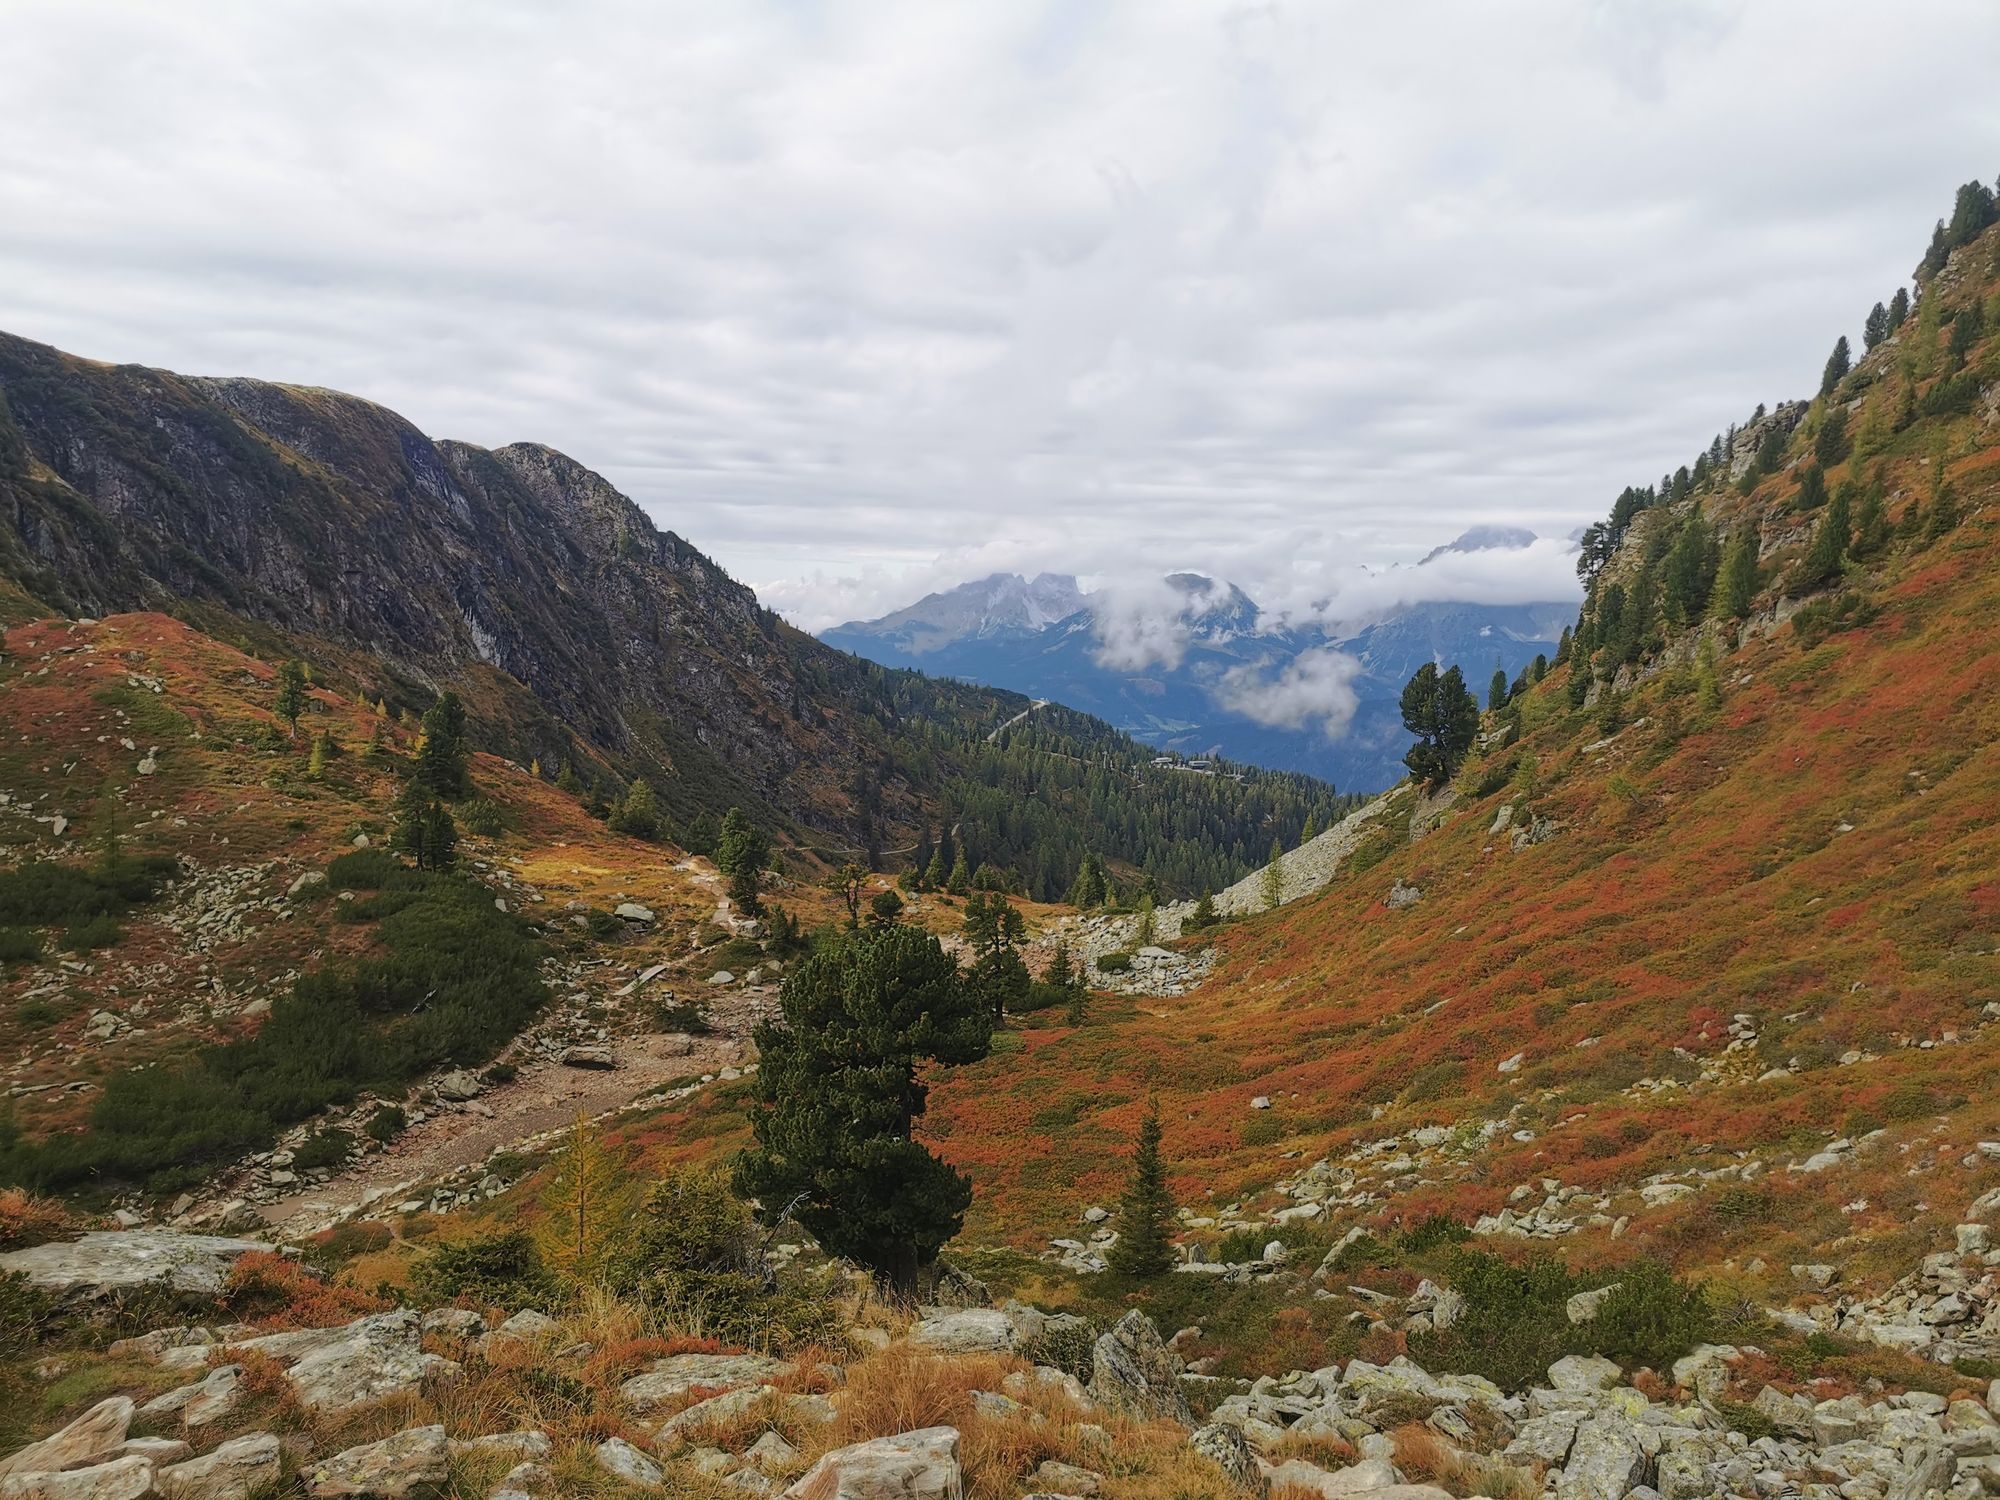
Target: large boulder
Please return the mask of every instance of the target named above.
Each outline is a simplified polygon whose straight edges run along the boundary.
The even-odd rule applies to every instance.
[[[178,1417],[186,1427],[200,1427],[228,1415],[235,1407],[239,1398],[238,1388],[242,1374],[241,1365],[229,1364],[212,1369],[201,1381],[172,1390],[152,1399],[139,1408],[139,1415],[149,1418]]]
[[[264,1487],[273,1485],[280,1479],[282,1451],[279,1439],[269,1433],[256,1433],[232,1439],[206,1455],[159,1469],[154,1484],[161,1500],[245,1500]]]
[[[152,1492],[155,1471],[152,1459],[135,1455],[115,1459],[105,1463],[59,1472],[17,1472],[0,1479],[0,1500],[138,1500]]]
[[[1240,1428],[1227,1423],[1215,1422],[1200,1428],[1191,1436],[1191,1447],[1217,1465],[1233,1484],[1254,1494],[1264,1494],[1267,1486],[1256,1457]]]
[[[664,1477],[664,1471],[658,1463],[626,1440],[614,1437],[597,1445],[593,1456],[598,1466],[611,1475],[632,1484],[648,1488],[659,1486]]]
[[[426,1378],[450,1378],[459,1374],[459,1365],[419,1348],[420,1318],[417,1311],[406,1309],[364,1317],[337,1330],[316,1331],[333,1335],[328,1339],[294,1346],[302,1349],[286,1376],[303,1405],[315,1412],[334,1414],[389,1397],[415,1392]]]
[[[1014,1321],[1007,1313],[995,1308],[965,1308],[961,1309],[933,1309],[912,1327],[909,1335],[911,1342],[938,1352],[955,1354],[1011,1351],[1016,1345],[1017,1333]]]
[[[309,1494],[315,1497],[367,1497],[371,1500],[399,1500],[427,1486],[440,1486],[449,1479],[451,1452],[442,1424],[406,1430],[384,1440],[347,1449],[311,1466],[303,1475]]]
[[[0,1462],[0,1477],[72,1469],[110,1458],[124,1445],[136,1409],[128,1397],[118,1396],[105,1399],[55,1433],[20,1450]]]
[[[1646,1458],[1638,1436],[1631,1424],[1614,1417],[1592,1417],[1580,1423],[1556,1493],[1557,1500],[1623,1500],[1645,1477]]]
[[[963,1486],[958,1454],[959,1432],[953,1427],[933,1427],[859,1443],[828,1453],[784,1492],[784,1500],[961,1500]]]
[[[65,1300],[100,1299],[159,1285],[190,1296],[209,1297],[219,1295],[236,1260],[246,1253],[272,1250],[270,1245],[249,1240],[146,1229],[90,1232],[71,1242],[52,1242],[0,1254],[0,1273],[15,1272],[25,1275],[33,1286]]]
[[[763,1355],[691,1353],[666,1357],[655,1362],[650,1370],[627,1380],[620,1387],[621,1398],[637,1412],[645,1414],[671,1404],[697,1389],[719,1393],[745,1386],[763,1385],[785,1367],[781,1361]]]
[[[1184,1362],[1164,1342],[1155,1323],[1136,1308],[1123,1316],[1093,1347],[1092,1375],[1088,1388],[1092,1397],[1104,1405],[1144,1418],[1166,1418],[1193,1427],[1193,1415],[1179,1384]]]

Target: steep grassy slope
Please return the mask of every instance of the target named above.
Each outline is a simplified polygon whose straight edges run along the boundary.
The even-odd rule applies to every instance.
[[[1594,1223],[1578,1212],[1574,1253],[1707,1264],[1879,1256],[1884,1268],[1929,1244],[2000,1169],[1971,1145],[2000,1135],[2000,1027],[2000,701],[2000,338],[1986,332],[1964,354],[1975,396],[1961,408],[1924,414],[1930,390],[1955,375],[1946,348],[1956,316],[1995,302],[2000,230],[1954,254],[1905,328],[1803,416],[1778,469],[1743,492],[1725,483],[1634,522],[1606,576],[1635,575],[1662,527],[1681,526],[1697,505],[1725,533],[1752,526],[1762,540],[1764,584],[1749,617],[1668,627],[1630,662],[1598,655],[1599,683],[1570,685],[1581,655],[1516,701],[1521,738],[1471,763],[1452,797],[1423,803],[1405,789],[1383,835],[1322,895],[1222,931],[1219,973],[1200,989],[1085,1028],[1029,1031],[1019,1052],[946,1076],[933,1095],[930,1130],[981,1189],[970,1234],[1026,1244],[1073,1231],[1082,1208],[1113,1197],[1145,1097],[1159,1097],[1184,1203],[1280,1207],[1276,1186],[1322,1156],[1355,1169],[1374,1201],[1332,1211],[1314,1233],[1445,1210],[1466,1221],[1545,1194],[1544,1177],[1610,1200]],[[1802,466],[1834,406],[1868,439],[1824,477],[1879,488],[1894,535],[1811,600],[1787,595],[1820,518],[1795,509]],[[1881,1130],[1824,1170],[1787,1171],[1834,1141]],[[1692,1189],[1641,1197],[1639,1187],[1670,1172]],[[1387,904],[1398,885],[1422,892],[1414,904]]]

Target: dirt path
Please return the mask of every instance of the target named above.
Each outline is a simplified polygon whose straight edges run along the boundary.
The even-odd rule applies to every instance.
[[[439,1112],[408,1129],[383,1151],[366,1156],[345,1174],[261,1207],[269,1226],[304,1230],[325,1224],[377,1198],[412,1196],[388,1191],[432,1180],[455,1169],[480,1163],[493,1153],[541,1133],[570,1125],[579,1114],[592,1119],[667,1084],[704,1075],[741,1062],[747,1049],[737,1036],[695,1037],[691,1051],[678,1053],[663,1035],[628,1037],[617,1045],[618,1067],[607,1070],[578,1069],[541,1059],[524,1067],[515,1080],[487,1089],[469,1108]]]

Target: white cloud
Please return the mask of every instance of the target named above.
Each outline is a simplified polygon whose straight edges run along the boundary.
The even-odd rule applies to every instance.
[[[1121,576],[1091,596],[1093,629],[1099,643],[1093,654],[1097,663],[1112,670],[1136,673],[1156,669],[1170,672],[1180,666],[1193,633],[1193,621],[1227,597],[1227,586],[1214,581],[1186,590],[1176,588],[1161,577]]]
[[[1251,665],[1232,668],[1221,677],[1212,695],[1220,705],[1265,725],[1299,730],[1317,721],[1328,739],[1339,739],[1354,716],[1359,704],[1354,682],[1364,669],[1358,660],[1340,651],[1325,647],[1301,653],[1269,677]]]
[[[1603,514],[1618,489],[1671,469],[1752,405],[1809,389],[1833,340],[1906,276],[1957,182],[2000,170],[2000,112],[1990,80],[2000,13],[1988,0],[1856,0],[1831,24],[1822,0],[1543,0],[1434,7],[1142,0],[1034,7],[905,0],[700,0],[661,9],[612,0],[276,5],[247,0],[16,0],[7,7],[8,88],[0,93],[0,327],[99,358],[331,385],[383,400],[432,433],[491,444],[533,438],[573,453],[810,625],[881,610],[841,598],[846,579],[948,582],[934,561],[1153,576],[1191,557],[1264,600],[1304,608],[1365,566],[1381,571],[1482,520],[1561,535]],[[880,586],[884,609],[923,591]]]

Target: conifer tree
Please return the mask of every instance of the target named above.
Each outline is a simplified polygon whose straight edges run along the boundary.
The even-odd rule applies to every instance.
[[[613,830],[637,838],[650,841],[658,836],[659,826],[656,797],[649,783],[643,777],[634,780],[609,817],[609,825]]]
[[[1417,737],[1404,761],[1418,780],[1431,788],[1440,787],[1449,782],[1470,751],[1478,732],[1479,710],[1456,665],[1441,674],[1434,663],[1426,662],[1420,667],[1402,692],[1401,709],[1404,726]]]
[[[1212,893],[1204,891],[1197,901],[1193,910],[1184,924],[1189,929],[1198,930],[1213,926],[1218,919]]]
[[[443,798],[458,797],[468,789],[464,707],[455,693],[446,690],[423,715],[415,768],[416,779],[434,795]]]
[[[1745,524],[1732,539],[1715,585],[1712,607],[1714,613],[1727,620],[1747,617],[1761,580],[1756,533],[1753,525]]]
[[[1156,938],[1156,913],[1154,900],[1151,896],[1142,894],[1139,901],[1138,916],[1134,937],[1134,947],[1140,947],[1152,945]]]
[[[308,764],[308,776],[315,781],[324,779],[329,752],[329,736],[324,732],[315,735],[312,741]]]
[[[573,1286],[594,1280],[626,1195],[626,1173],[605,1148],[600,1130],[579,1112],[542,1200],[545,1213],[536,1236],[543,1263]]]
[[[1504,669],[1496,668],[1490,681],[1487,702],[1487,710],[1496,712],[1506,705],[1508,698],[1508,680]]]
[[[1106,1254],[1107,1265],[1114,1273],[1133,1278],[1150,1278],[1168,1272],[1175,1261],[1170,1236],[1175,1205],[1166,1183],[1161,1153],[1162,1132],[1157,1101],[1150,1101],[1141,1123],[1131,1162],[1130,1178],[1121,1202],[1118,1224],[1118,1238]]]
[[[934,851],[925,871],[924,878],[924,888],[932,890],[942,890],[948,882],[950,872],[945,862],[941,847]]]
[[[1321,832],[1316,813],[1308,812],[1305,822],[1301,830],[1299,841],[1300,847],[1312,841]]]
[[[985,1057],[991,1045],[992,1015],[933,936],[900,924],[836,936],[806,958],[783,980],[778,1017],[755,1028],[760,1065],[755,1077],[754,1146],[738,1160],[739,1190],[757,1199],[765,1223],[794,1216],[828,1252],[866,1265],[889,1292],[905,1299],[915,1292],[919,1271],[961,1227],[972,1197],[970,1182],[913,1139],[913,1123],[925,1110],[928,1089],[918,1076],[919,1063],[963,1064]]]
[[[877,892],[871,899],[869,905],[870,910],[869,921],[872,926],[879,927],[892,925],[899,921],[905,908],[904,900],[894,889]]]
[[[307,705],[307,676],[304,662],[289,658],[278,666],[276,680],[277,687],[273,705],[274,712],[287,721],[291,736],[296,739],[298,720]]]
[[[1701,617],[1713,589],[1717,563],[1712,535],[1704,518],[1697,511],[1681,529],[1665,561],[1663,579],[1665,608],[1668,619],[1676,625],[1684,625]]]
[[[1855,513],[1854,537],[1850,551],[1855,558],[1864,559],[1876,555],[1887,545],[1890,530],[1880,486],[1878,482],[1868,486]]]
[[[1889,314],[1883,303],[1878,301],[1871,309],[1864,323],[1864,349],[1871,351],[1887,337],[1890,331]]]
[[[1849,372],[1851,367],[1850,347],[1846,336],[1842,335],[1838,339],[1823,370],[1822,381],[1819,394],[1822,398],[1830,395]]]
[[[1260,884],[1260,895],[1264,910],[1274,910],[1281,904],[1283,890],[1282,849],[1278,841],[1274,838],[1267,863],[1261,873]]]
[[[1839,580],[1850,543],[1850,516],[1847,492],[1844,486],[1828,504],[1817,528],[1810,548],[1793,579],[1794,588],[1806,589],[1818,588]]]
[[[556,779],[555,785],[560,790],[573,797],[580,795],[582,791],[582,784],[571,764],[566,760]]]
[[[840,896],[848,914],[848,928],[853,929],[860,925],[861,896],[868,880],[868,870],[857,864],[849,862],[840,867],[827,881],[828,888]]]
[[[1893,295],[1888,308],[1887,329],[1891,334],[1899,329],[1908,317],[1910,300],[1906,289],[1899,287]]]
[[[964,897],[971,887],[971,876],[966,855],[962,849],[951,867],[950,873],[945,883],[945,888],[951,895]]]
[[[1836,409],[1828,414],[1822,423],[1814,443],[1814,457],[1822,468],[1830,468],[1844,461],[1851,449],[1846,409]]]
[[[727,891],[732,902],[743,912],[754,915],[761,910],[760,888],[762,876],[770,861],[770,845],[764,834],[748,821],[740,808],[732,806],[725,815],[715,854],[715,862],[728,881]]]
[[[1806,464],[1801,467],[1799,489],[1793,502],[1795,507],[1802,511],[1816,510],[1827,503],[1828,493],[1823,471],[1817,464]]]

